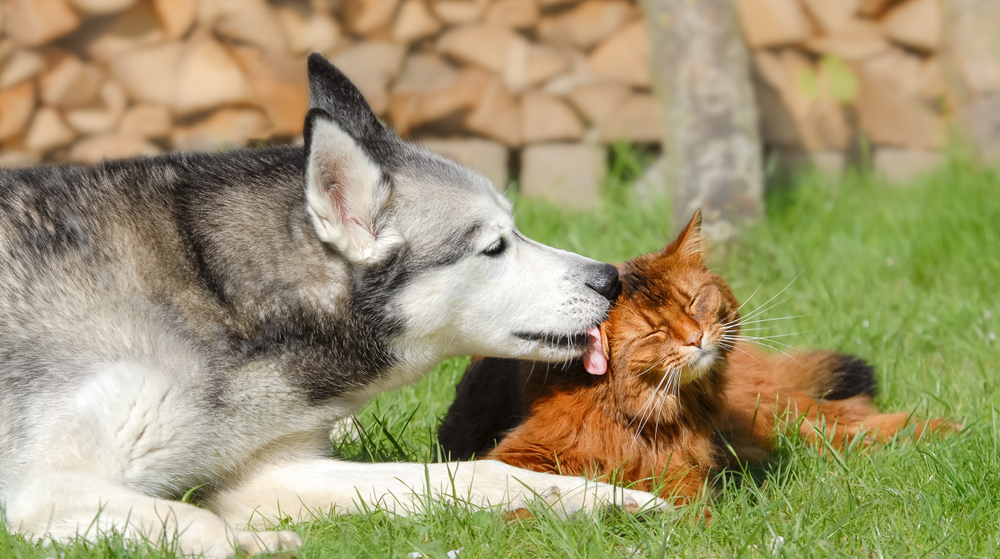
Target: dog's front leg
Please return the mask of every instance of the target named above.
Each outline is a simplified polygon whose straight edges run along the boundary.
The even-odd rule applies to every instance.
[[[430,500],[464,503],[506,511],[518,509],[537,498],[543,498],[561,515],[608,506],[616,506],[632,512],[664,508],[666,503],[648,493],[624,489],[578,477],[553,475],[524,470],[491,460],[429,464],[405,463],[357,463],[323,459],[314,459],[280,465],[267,466],[239,486],[217,493],[206,502],[207,507],[234,523],[264,526],[284,517],[299,521],[331,513],[347,514],[379,508],[403,515],[422,510]]]
[[[301,546],[301,538],[292,531],[270,532],[257,532],[235,529],[218,516],[206,510],[181,502],[155,498],[92,474],[80,472],[55,472],[33,475],[31,480],[19,484],[6,503],[6,521],[10,530],[34,539],[68,542],[80,537],[91,540],[111,531],[118,531],[131,540],[174,541],[185,555],[201,555],[209,559],[230,557],[237,551],[254,554],[290,549]]]

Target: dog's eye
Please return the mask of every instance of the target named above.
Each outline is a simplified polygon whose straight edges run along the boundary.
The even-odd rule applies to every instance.
[[[486,256],[495,257],[501,255],[507,247],[507,245],[504,239],[500,238],[488,248],[481,253]]]

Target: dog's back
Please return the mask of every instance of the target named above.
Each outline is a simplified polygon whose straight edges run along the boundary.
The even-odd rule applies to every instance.
[[[161,436],[198,438],[208,435],[204,418],[219,410],[226,393],[220,365],[233,359],[229,334],[219,327],[231,315],[199,260],[208,256],[203,244],[227,224],[210,222],[213,206],[240,204],[247,220],[273,220],[288,215],[291,204],[305,204],[297,185],[302,173],[301,151],[286,148],[213,155],[176,155],[144,160],[111,161],[91,168],[48,168],[1,172],[0,181],[0,289],[0,411],[0,498],[4,481],[18,478],[19,470],[43,458],[38,453],[56,442],[68,450],[79,444],[102,444],[92,437],[107,430],[80,420],[70,430],[58,419],[89,399],[126,397],[156,379],[175,387],[164,394],[158,412],[178,414],[178,432]],[[179,490],[196,480],[184,479],[187,468],[175,468],[180,458],[160,457],[162,467],[144,468],[132,482],[156,492]],[[236,249],[255,252],[262,261],[270,251],[258,248],[270,240],[259,237]],[[156,439],[153,432],[141,436]]]

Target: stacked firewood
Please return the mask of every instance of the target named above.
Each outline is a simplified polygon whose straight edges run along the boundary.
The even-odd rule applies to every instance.
[[[376,111],[401,133],[484,170],[498,183],[505,183],[512,149],[521,154],[522,182],[555,180],[561,171],[534,171],[538,165],[562,164],[567,174],[599,175],[605,146],[614,141],[658,143],[662,135],[661,110],[650,91],[649,42],[640,7],[635,0],[0,0],[0,166],[41,161],[92,163],[101,159],[174,150],[200,150],[242,146],[258,141],[294,141],[299,136],[308,101],[304,57],[311,51],[323,52],[357,84]],[[936,0],[738,0],[754,60],[765,140],[771,145],[813,152],[846,150],[860,130],[871,144],[921,148],[940,148],[944,137],[939,101],[943,91],[936,55],[940,40]]]
[[[5,0],[2,5],[3,35],[0,44],[0,136],[4,152],[59,161],[91,162],[107,157],[157,152],[168,149],[201,149],[244,145],[255,139],[292,138],[299,134],[308,100],[303,57],[310,51],[323,52],[355,81],[377,113],[386,118],[401,134],[415,137],[476,136],[492,139],[511,149],[538,142],[571,141],[611,142],[616,140],[657,142],[660,135],[659,110],[649,91],[648,40],[639,9],[627,0],[346,0],[342,2],[239,0]]]
[[[936,150],[945,142],[944,113],[946,90],[938,55],[941,45],[939,0],[738,0],[746,39],[753,52],[757,97],[766,144],[809,152],[842,152],[859,140],[873,147],[881,146],[914,150]]]

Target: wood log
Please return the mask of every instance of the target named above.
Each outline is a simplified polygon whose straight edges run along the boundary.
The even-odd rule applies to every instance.
[[[584,85],[575,89],[568,95],[568,99],[593,127],[600,129],[604,123],[631,93],[631,88],[624,84],[613,82]]]
[[[128,102],[127,95],[123,87],[114,80],[106,80],[101,84],[100,91],[101,106],[69,110],[65,112],[65,121],[77,132],[84,135],[100,134],[111,131],[116,127],[124,112]]]
[[[440,36],[437,42],[438,51],[466,63],[474,64],[498,74],[503,73],[507,61],[508,51],[513,42],[523,39],[509,28],[499,25],[477,24],[471,24],[448,30]]]
[[[88,16],[98,16],[107,15],[123,11],[135,4],[136,0],[70,0],[70,5],[77,11]]]
[[[635,11],[628,2],[612,0],[586,0],[567,12],[558,15],[543,17],[538,25],[537,32],[542,42],[559,46],[568,46],[587,50],[612,34],[635,16]]]
[[[880,15],[894,0],[860,0],[857,12],[859,15],[870,18],[874,18]]]
[[[811,34],[809,21],[801,5],[795,0],[736,0],[743,31],[747,42],[753,48],[757,48],[795,43],[807,39]]]
[[[7,31],[19,45],[32,47],[41,46],[76,29],[80,22],[80,18],[65,0],[6,0],[3,5],[6,19],[5,26]]]
[[[524,93],[521,98],[522,140],[526,143],[534,143],[559,140],[577,140],[583,138],[584,128],[573,109],[559,98],[535,91]]]
[[[435,15],[442,21],[449,25],[466,25],[481,22],[485,15],[486,11],[490,4],[490,0],[431,0],[431,8]]]
[[[0,141],[5,141],[22,133],[30,121],[36,105],[36,88],[34,80],[25,80],[9,88],[0,90]]]
[[[522,142],[522,137],[520,108],[516,100],[504,87],[502,82],[499,78],[493,77],[481,100],[476,107],[465,119],[465,126],[470,130],[500,141],[511,147],[518,147]]]
[[[390,24],[397,9],[398,0],[346,0],[343,4],[344,23],[349,32],[359,35],[365,35],[373,32]]]
[[[137,104],[127,109],[122,116],[117,129],[120,134],[131,136],[137,136],[148,139],[158,139],[167,137],[170,133],[173,124],[170,112],[166,106],[150,104]]]
[[[650,40],[645,23],[641,19],[625,26],[597,46],[589,56],[589,69],[596,75],[640,87],[649,87],[651,83],[649,70]]]
[[[74,162],[89,165],[105,160],[142,156],[153,156],[162,153],[162,149],[140,136],[114,132],[90,136],[79,140],[70,148],[69,159]]]
[[[41,98],[44,103],[61,108],[67,108],[78,107],[92,104],[97,98],[102,79],[100,70],[92,65],[86,64],[71,53],[60,57],[56,63],[42,74],[39,80]]]
[[[174,149],[189,151],[211,151],[226,147],[242,147],[248,144],[250,140],[265,138],[269,132],[270,124],[264,113],[257,109],[225,107],[214,112],[208,116],[191,124],[175,128],[171,134],[171,143]]]
[[[338,22],[330,15],[306,9],[302,6],[297,4],[284,4],[277,7],[277,17],[287,41],[289,51],[293,54],[304,55],[313,52],[326,52],[334,48],[340,39],[341,33]]]
[[[508,45],[508,52],[503,74],[505,86],[511,93],[518,93],[571,69],[570,60],[560,51],[547,46],[530,44],[527,40],[519,36],[515,36],[514,40]]]
[[[404,43],[410,43],[426,37],[434,36],[442,29],[442,24],[431,12],[424,0],[404,0],[400,7],[399,11],[392,29],[393,40]]]
[[[524,29],[533,27],[539,22],[540,14],[537,0],[497,0],[489,5],[484,20],[488,24],[505,26],[517,29]]]
[[[805,48],[814,53],[824,55],[831,55],[848,60],[859,60],[875,56],[888,51],[891,47],[890,43],[883,35],[878,25],[868,20],[856,18],[850,18],[840,24],[836,31],[826,35],[812,37],[802,43]]]
[[[444,139],[424,140],[419,143],[425,147],[437,153],[483,173],[494,185],[499,191],[503,192],[508,187],[509,173],[508,163],[510,150],[500,142],[474,138],[463,138],[461,139]]]
[[[621,141],[632,142],[655,143],[662,144],[664,137],[664,128],[660,103],[651,94],[629,94],[621,103],[614,107],[600,128],[600,138],[603,143],[610,143]]]
[[[125,88],[131,98],[138,101],[173,106],[175,89],[176,90],[178,66],[184,50],[184,45],[178,42],[172,42],[155,47],[138,50],[122,54],[114,58],[110,65],[111,73]],[[149,72],[148,68],[156,68],[157,72]]]
[[[522,151],[521,159],[522,165],[521,170],[520,191],[523,196],[544,198],[560,206],[584,209],[595,207],[599,201],[601,182],[605,172],[605,150],[599,146],[577,143],[545,143],[526,146]]]
[[[152,0],[152,6],[158,18],[166,39],[171,40],[179,39],[189,31],[196,20],[197,14],[197,0]]]
[[[147,2],[139,2],[131,9],[115,18],[111,27],[85,43],[82,47],[90,59],[108,65],[120,56],[127,55],[143,49],[162,45],[165,38],[165,28],[153,5]]]
[[[202,24],[211,27],[219,37],[239,43],[255,45],[269,52],[283,52],[287,50],[288,44],[273,8],[266,0],[202,0],[199,4],[199,18]]]
[[[945,131],[943,121],[917,100],[901,94],[894,86],[863,66],[859,68],[860,84],[857,97],[854,103],[862,129],[873,144],[902,147],[910,149],[940,149],[945,141]]]
[[[940,47],[941,33],[941,21],[938,0],[909,0],[892,8],[885,16],[881,23],[882,28],[886,36],[903,45],[923,51],[935,51]]]
[[[6,89],[35,76],[43,70],[45,65],[44,59],[37,51],[26,49],[15,49],[8,57],[6,61],[0,68],[0,89]]]
[[[385,41],[366,41],[337,54],[330,59],[360,90],[376,114],[383,114],[389,107],[388,85],[398,74],[402,65],[404,50],[403,46]]]
[[[809,13],[818,24],[824,33],[828,35],[834,33],[857,13],[861,0],[838,0],[834,1],[824,0],[802,0]]]
[[[73,131],[66,125],[57,109],[43,106],[35,112],[34,116],[24,137],[24,146],[31,152],[40,154],[55,148],[70,144],[75,138]]]
[[[302,86],[307,82],[307,73],[305,59],[283,53],[265,53],[255,47],[231,48],[240,65],[253,93],[253,103],[264,110],[271,124],[271,128],[268,135],[285,138],[296,136],[301,133],[305,115],[309,108],[308,89]]]
[[[175,87],[169,104],[176,115],[187,115],[230,104],[247,103],[253,101],[253,92],[239,65],[224,46],[208,33],[196,33],[184,45],[177,62]],[[150,75],[149,67],[137,70],[144,76]]]

